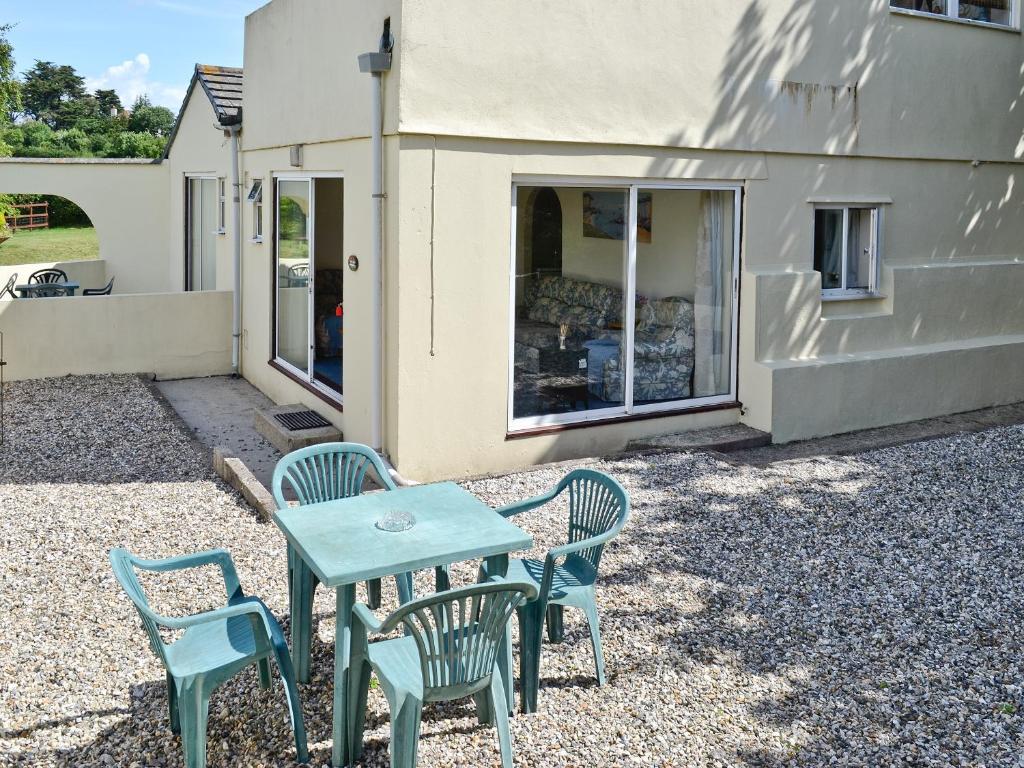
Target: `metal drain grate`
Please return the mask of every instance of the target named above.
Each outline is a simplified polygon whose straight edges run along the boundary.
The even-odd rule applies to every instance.
[[[331,423],[315,412],[310,410],[300,411],[273,415],[288,431],[299,431],[318,428],[330,427]]]

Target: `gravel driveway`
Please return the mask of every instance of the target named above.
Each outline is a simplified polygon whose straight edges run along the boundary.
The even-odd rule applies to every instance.
[[[599,595],[609,683],[595,688],[589,644],[580,618],[567,613],[565,643],[545,646],[538,714],[513,718],[516,764],[530,766],[852,765],[875,766],[1024,766],[1024,564],[1021,557],[1024,427],[1010,427],[841,458],[829,457],[775,464],[765,469],[731,466],[706,455],[671,454],[590,463],[620,479],[632,496],[634,517],[603,562]],[[264,597],[287,627],[283,541],[272,525],[261,524],[207,466],[206,459],[140,381],[131,377],[78,377],[9,385],[8,418],[32,425],[11,430],[0,452],[0,539],[4,553],[0,586],[0,766],[178,766],[181,746],[166,725],[163,670],[149,652],[136,618],[110,575],[105,552],[117,544],[152,558],[222,545],[233,551],[245,589]],[[294,765],[281,687],[261,692],[254,672],[245,672],[214,695],[210,712],[210,767]],[[477,726],[469,708],[460,704],[427,707],[420,749],[420,766],[498,765],[495,731]],[[301,688],[313,766],[329,761],[332,600],[320,589],[312,682]],[[185,612],[208,607],[217,600],[215,573],[205,570],[184,583],[163,579],[151,583],[159,610]],[[565,469],[551,468],[466,484],[491,505],[532,495],[554,483]],[[388,714],[377,690],[371,691],[365,766],[387,765]],[[551,508],[517,518],[544,547],[560,542],[564,511]]]

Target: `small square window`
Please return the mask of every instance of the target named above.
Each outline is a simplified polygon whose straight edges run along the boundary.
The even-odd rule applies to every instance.
[[[844,298],[875,294],[877,290],[879,257],[880,210],[876,207],[820,207],[815,210],[814,227],[814,269],[822,274],[822,298]]]
[[[253,218],[252,231],[252,240],[255,242],[262,242],[263,236],[263,184],[262,179],[257,179],[253,183],[248,194],[247,199],[252,205],[252,214]]]

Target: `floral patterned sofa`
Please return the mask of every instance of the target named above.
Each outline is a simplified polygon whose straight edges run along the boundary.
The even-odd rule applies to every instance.
[[[543,276],[531,279],[525,290],[525,303],[520,309],[515,331],[515,365],[528,372],[539,373],[539,350],[557,347],[560,323],[570,324],[569,344],[576,347],[585,346],[590,350],[589,390],[595,398],[612,402],[621,402],[623,397],[623,373],[619,359],[618,344],[606,344],[621,339],[621,331],[611,327],[622,323],[622,293],[619,288],[563,276]],[[690,397],[694,355],[694,316],[692,303],[683,297],[673,297],[651,301],[638,296],[636,311],[634,393],[635,400],[666,400]],[[604,354],[595,349],[603,341]]]
[[[664,299],[648,301],[637,307],[637,322],[634,338],[634,368],[633,385],[634,401],[665,401],[691,397],[694,365],[694,312],[692,302],[682,297],[670,297]],[[624,395],[624,373],[618,353],[604,362],[602,371],[592,373],[590,387],[591,393],[605,401],[622,402]]]

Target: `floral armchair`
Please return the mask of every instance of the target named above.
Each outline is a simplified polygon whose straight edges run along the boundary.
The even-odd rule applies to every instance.
[[[635,358],[634,362],[633,392],[635,401],[665,401],[691,397],[694,362],[694,312],[692,303],[683,297],[670,297],[664,299],[651,301],[637,308],[637,325],[634,337]],[[624,399],[624,373],[618,350],[604,362],[601,370],[591,372],[590,393],[605,401],[620,402]],[[611,338],[606,331],[605,338]]]

